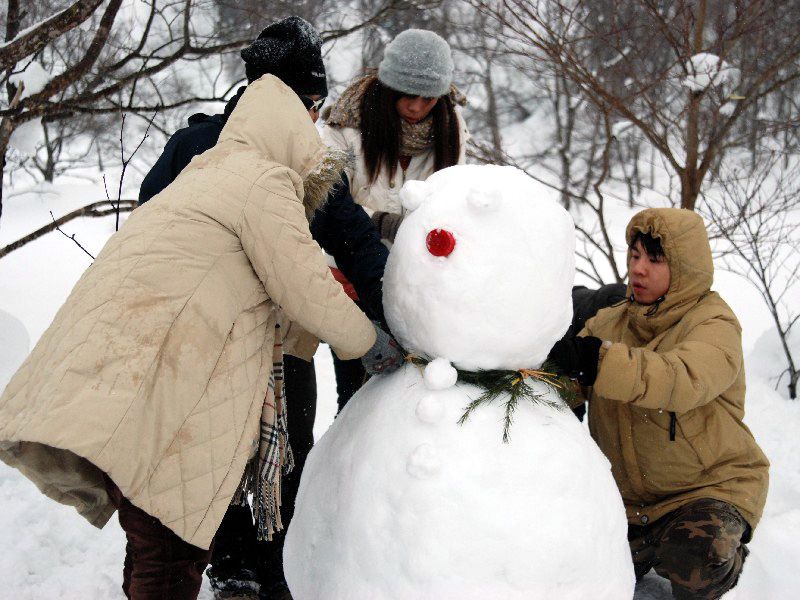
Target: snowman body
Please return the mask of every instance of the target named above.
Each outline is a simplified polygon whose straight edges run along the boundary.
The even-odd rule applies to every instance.
[[[426,367],[409,364],[389,375],[372,378],[352,399],[308,456],[284,550],[284,572],[296,600],[331,599],[592,599],[619,600],[632,597],[634,584],[624,508],[605,458],[571,411],[555,409],[546,402],[522,401],[515,410],[508,444],[501,439],[506,395],[474,410],[462,425],[458,422],[467,407],[483,390],[456,380],[455,366],[467,370],[536,368],[566,329],[571,317],[570,293],[574,272],[574,230],[568,214],[528,177],[513,168],[461,166],[442,170],[424,182],[407,183],[401,197],[411,212],[402,224],[391,252],[384,280],[384,306],[391,329],[404,348],[431,361]],[[541,381],[527,381],[540,401],[560,402],[555,390]]]

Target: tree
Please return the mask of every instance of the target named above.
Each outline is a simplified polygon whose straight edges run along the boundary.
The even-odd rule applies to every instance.
[[[741,276],[758,290],[772,318],[786,361],[786,367],[777,378],[778,382],[786,375],[790,399],[796,399],[800,368],[799,357],[793,355],[789,341],[800,318],[800,310],[796,304],[797,291],[800,286],[800,179],[797,154],[789,156],[786,169],[778,151],[752,166],[749,160],[730,161],[714,190],[707,193],[702,213],[711,226],[711,235],[722,240],[720,259],[728,270]]]
[[[505,0],[501,2],[471,1],[477,9],[503,23],[509,44],[519,55],[546,62],[578,88],[580,95],[615,121],[626,120],[661,154],[680,182],[680,207],[694,209],[704,181],[727,150],[740,146],[753,137],[771,135],[797,120],[796,112],[782,122],[765,127],[748,126],[744,117],[757,107],[773,107],[782,100],[779,92],[800,78],[800,4],[795,0],[783,3],[779,12],[769,0],[750,0],[733,3],[709,3],[705,0],[660,3],[653,0],[576,0],[568,3],[556,0]]]
[[[5,170],[9,142],[13,133],[24,124],[36,121],[52,123],[81,114],[97,115],[130,112],[142,115],[202,100],[222,100],[228,90],[218,90],[213,79],[199,77],[188,83],[173,69],[179,62],[184,64],[237,49],[249,42],[249,38],[232,36],[224,42],[217,41],[223,33],[214,27],[216,16],[207,3],[200,0],[136,0],[124,6],[122,0],[80,0],[61,10],[47,1],[22,3],[18,0],[10,0],[6,14],[6,43],[0,47],[0,75],[8,97],[7,106],[0,108],[0,169]],[[34,79],[25,76],[33,70],[45,74]],[[0,217],[2,213],[2,198],[0,194]]]

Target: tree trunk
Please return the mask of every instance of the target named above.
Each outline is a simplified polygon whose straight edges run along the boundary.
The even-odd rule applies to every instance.
[[[5,170],[8,146],[14,128],[14,124],[12,120],[4,117],[0,122],[0,224],[2,223],[3,205],[3,191],[4,189],[2,180]]]
[[[695,210],[696,202],[699,195],[700,188],[702,181],[702,176],[699,175],[696,168],[691,170],[685,169],[680,172],[681,192],[681,201],[680,208],[691,210]]]
[[[491,58],[487,57],[487,64],[485,82],[485,89],[487,96],[487,121],[490,130],[494,155],[496,161],[501,163],[502,157],[502,138],[500,129],[497,104],[493,81],[491,74],[492,64]]]

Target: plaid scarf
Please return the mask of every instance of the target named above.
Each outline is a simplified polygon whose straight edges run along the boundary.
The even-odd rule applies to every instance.
[[[247,498],[252,495],[253,516],[256,522],[258,540],[271,540],[274,533],[283,529],[280,512],[281,502],[281,474],[288,474],[295,465],[289,443],[283,381],[283,364],[282,335],[280,331],[280,324],[276,323],[272,370],[262,408],[258,451],[248,464],[241,482],[232,502],[247,506]]]

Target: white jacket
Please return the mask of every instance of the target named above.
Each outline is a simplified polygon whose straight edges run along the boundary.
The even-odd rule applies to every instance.
[[[390,179],[388,169],[384,168],[379,176],[374,182],[370,183],[362,148],[360,131],[356,128],[338,128],[325,125],[321,132],[322,139],[328,146],[350,152],[356,157],[355,167],[346,170],[350,185],[351,193],[355,201],[364,207],[370,215],[376,211],[390,212],[400,214],[404,213],[399,197],[399,192],[405,182],[411,180],[424,180],[434,172],[434,152],[430,151],[424,154],[412,157],[408,168],[404,171],[399,166],[394,176]],[[455,106],[455,112],[458,120],[460,144],[458,164],[464,164],[466,157],[466,144],[470,136],[459,106]]]

